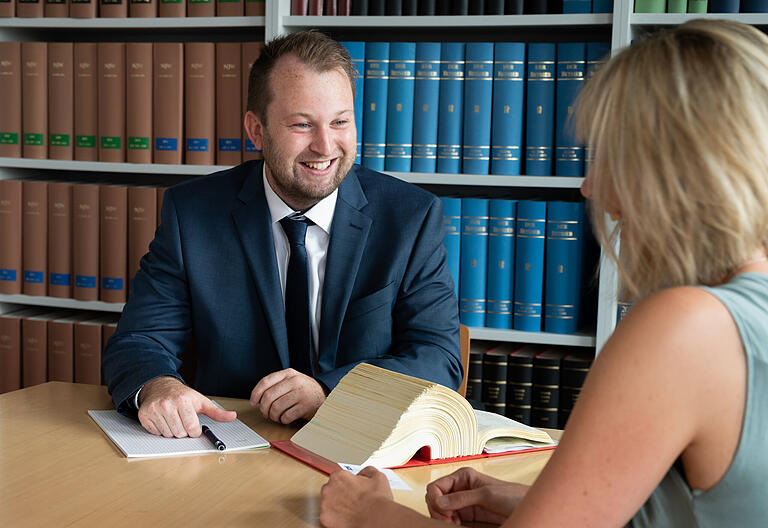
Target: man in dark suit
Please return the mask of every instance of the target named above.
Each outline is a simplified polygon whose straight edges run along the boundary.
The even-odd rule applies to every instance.
[[[233,420],[236,413],[219,409],[202,394],[248,397],[267,418],[284,423],[311,418],[331,388],[356,364],[363,361],[456,387],[463,376],[458,347],[458,308],[446,262],[440,201],[428,192],[385,175],[354,165],[357,138],[354,116],[354,68],[342,45],[314,31],[277,38],[266,46],[251,70],[245,128],[253,144],[263,151],[264,161],[254,161],[170,188],[164,195],[162,222],[134,280],[132,295],[103,355],[102,372],[117,408],[136,414],[147,431],[168,437],[199,436],[198,412],[219,420]],[[197,356],[196,378],[186,385],[178,373],[182,351],[193,339]]]

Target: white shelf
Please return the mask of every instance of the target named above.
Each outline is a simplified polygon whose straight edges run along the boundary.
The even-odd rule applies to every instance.
[[[243,16],[233,17],[177,17],[135,18],[25,18],[0,18],[0,28],[59,29],[149,29],[153,28],[174,29],[186,29],[195,28],[208,29],[212,28],[253,27],[263,28],[265,24],[265,16],[259,16],[249,17]]]
[[[10,303],[31,306],[40,306],[56,308],[64,308],[110,312],[122,312],[125,303],[113,303],[98,301],[82,301],[74,299],[13,294],[0,294],[0,303]]]
[[[432,184],[478,186],[523,187],[536,188],[579,188],[583,181],[583,177],[540,176],[481,175],[474,174],[416,173],[390,172],[382,171],[405,181],[416,184]]]
[[[213,165],[189,165],[155,164],[121,163],[59,160],[20,158],[0,158],[0,168],[18,168],[38,170],[57,170],[95,172],[105,172],[151,174],[196,175],[203,175],[230,168],[229,166]]]
[[[768,25],[768,13],[703,13],[699,14],[693,13],[633,13],[630,17],[630,24],[634,26],[669,26],[678,25],[690,20],[701,18],[734,20],[748,24],[755,25]]]
[[[583,14],[519,15],[505,15],[485,16],[481,15],[467,16],[283,16],[282,24],[286,29],[335,27],[356,28],[472,28],[505,27],[543,27],[600,26],[609,26],[612,22],[612,14],[604,13],[600,14]]]
[[[559,334],[543,332],[527,332],[515,330],[509,330],[479,327],[469,327],[470,339],[478,339],[498,341],[554,345],[560,345],[586,347],[594,347],[596,344],[596,339],[594,335],[580,334]]]

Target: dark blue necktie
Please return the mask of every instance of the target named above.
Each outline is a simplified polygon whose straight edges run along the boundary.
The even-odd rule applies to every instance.
[[[296,370],[310,376],[312,375],[312,342],[311,321],[309,309],[309,272],[308,259],[305,244],[306,228],[314,223],[302,215],[290,215],[279,221],[288,238],[290,245],[290,255],[286,277],[285,296],[285,304],[286,320],[289,349],[290,366]]]

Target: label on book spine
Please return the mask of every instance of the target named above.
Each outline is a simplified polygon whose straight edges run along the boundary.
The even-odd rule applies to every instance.
[[[75,286],[79,288],[97,288],[96,280],[96,276],[75,275]]]
[[[44,272],[40,271],[24,270],[24,282],[31,283],[42,284],[44,281]]]
[[[102,280],[102,288],[108,290],[123,290],[123,278],[103,277]]]
[[[258,150],[250,139],[246,139],[245,144],[245,152],[260,152],[262,151]]]
[[[239,152],[241,149],[241,139],[237,138],[219,138],[219,151],[235,152]]]
[[[150,150],[150,137],[138,137],[128,136],[128,149],[139,150]]]
[[[63,273],[50,273],[50,284],[54,285],[69,286],[71,283],[71,275]]]
[[[0,281],[6,281],[15,282],[17,279],[17,270],[13,269],[0,269]]]
[[[155,139],[155,149],[163,151],[178,151],[178,138],[161,138],[159,137]]]
[[[80,148],[95,148],[96,144],[96,137],[92,135],[76,135],[76,146]]]
[[[40,146],[44,145],[44,134],[28,133],[24,133],[24,144],[30,146]]]
[[[18,133],[0,133],[0,144],[17,145],[18,143]]]
[[[62,146],[66,147],[70,146],[70,134],[50,134],[50,146]]]
[[[187,151],[198,151],[207,152],[209,149],[208,139],[204,138],[187,138]]]
[[[100,145],[102,149],[121,149],[121,137],[117,136],[100,136]]]

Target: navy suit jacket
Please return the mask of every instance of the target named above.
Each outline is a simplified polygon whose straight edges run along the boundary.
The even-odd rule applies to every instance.
[[[195,379],[185,381],[203,394],[248,398],[255,384],[266,374],[290,367],[284,308],[271,227],[271,217],[264,193],[261,161],[250,161],[237,167],[177,185],[165,191],[161,223],[134,280],[132,294],[102,356],[102,374],[117,407],[125,411],[126,400],[149,379],[165,375],[178,377],[181,355],[191,338],[198,356]],[[322,295],[316,380],[332,389],[350,368],[362,361],[457,388],[463,376],[458,343],[458,305],[446,261],[441,203],[434,195],[402,181],[355,165],[339,188],[329,244]]]

